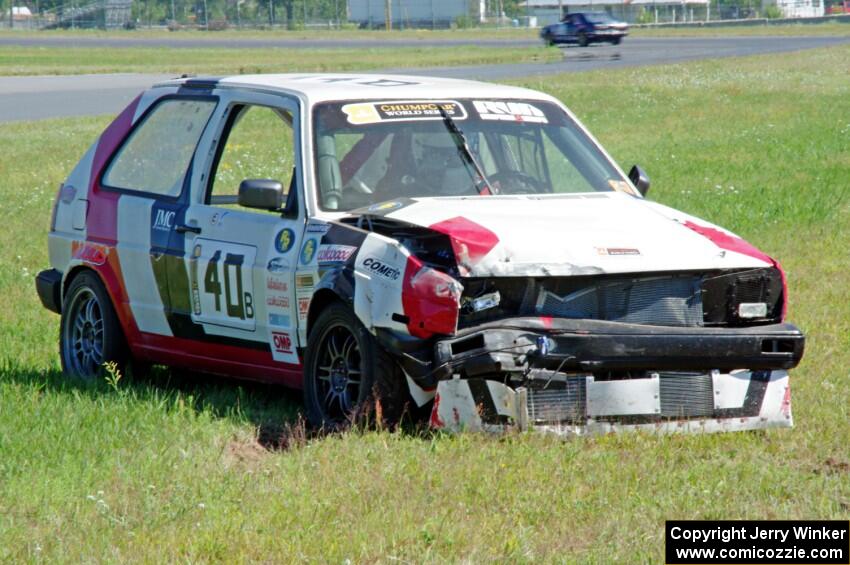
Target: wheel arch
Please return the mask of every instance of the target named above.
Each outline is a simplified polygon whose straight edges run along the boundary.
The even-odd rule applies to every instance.
[[[330,288],[324,287],[317,290],[314,294],[310,302],[307,319],[306,330],[308,336],[321,312],[333,303],[340,302],[350,306],[352,303],[352,298],[347,300],[336,291]]]

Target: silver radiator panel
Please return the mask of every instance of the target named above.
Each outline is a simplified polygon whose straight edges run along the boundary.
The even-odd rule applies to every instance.
[[[706,418],[714,416],[714,395],[713,378],[711,374],[683,373],[659,373],[658,377],[660,404],[660,417],[673,419]],[[561,423],[582,424],[588,417],[587,386],[592,377],[568,377],[565,382],[556,383],[557,388],[529,388],[527,394],[528,413],[530,421],[536,423]]]
[[[653,278],[606,282],[561,297],[547,290],[540,290],[536,305],[536,312],[541,315],[566,318],[594,319],[636,324],[691,327],[703,325],[703,312],[701,296],[701,279],[697,277],[655,277]]]

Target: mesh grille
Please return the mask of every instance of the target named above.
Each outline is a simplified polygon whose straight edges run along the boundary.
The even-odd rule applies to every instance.
[[[692,374],[688,373],[666,374],[659,375],[660,383],[661,416],[673,418],[712,416],[714,410],[713,387],[713,380],[710,374]]]
[[[711,374],[683,373],[659,373],[659,379],[661,412],[659,418],[676,419],[714,417],[713,380]],[[582,424],[586,419],[586,378],[567,378],[565,382],[552,383],[556,388],[537,389],[529,387],[527,399],[529,416],[534,423],[563,423]]]
[[[537,312],[542,315],[570,318],[596,319],[628,323],[670,326],[701,326],[703,319],[700,286],[701,280],[696,277],[659,277],[655,278],[610,282],[577,291],[562,297],[545,290],[541,291],[537,304]]]
[[[532,421],[537,423],[548,422],[569,422],[580,423],[584,421],[586,416],[586,381],[583,377],[575,379],[568,379],[557,388],[548,389],[529,389],[527,397],[529,416]]]

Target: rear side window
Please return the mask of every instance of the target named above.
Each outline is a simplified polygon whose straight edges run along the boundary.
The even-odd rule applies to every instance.
[[[166,99],[146,115],[142,123],[136,127],[115,156],[103,177],[102,183],[108,187],[174,197],[180,194],[191,160],[201,135],[216,105],[213,100],[190,100]]]

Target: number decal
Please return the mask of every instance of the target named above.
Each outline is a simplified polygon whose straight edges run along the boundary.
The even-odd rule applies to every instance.
[[[221,285],[218,274],[218,263],[220,259],[221,251],[217,250],[210,259],[204,277],[204,291],[214,295],[215,303],[215,310],[220,311],[220,305]]]
[[[256,251],[256,247],[218,241],[196,238],[194,243],[202,249],[193,254],[197,259],[197,266],[190,264],[190,268],[204,273],[203,280],[203,291],[193,314],[193,319],[198,322],[251,330],[255,329],[253,291],[253,268]]]

